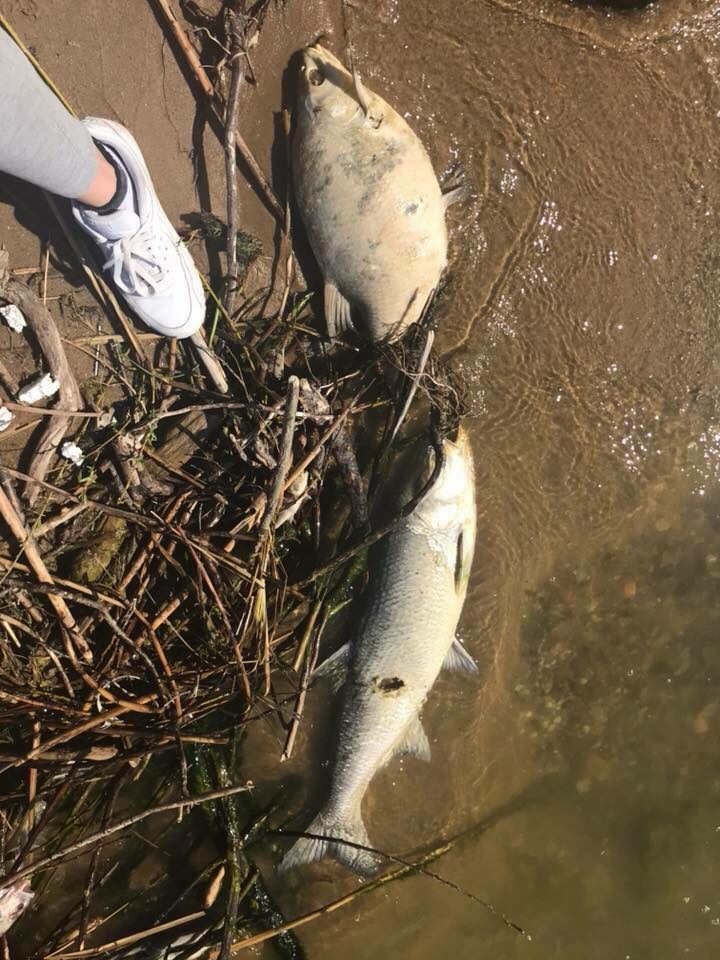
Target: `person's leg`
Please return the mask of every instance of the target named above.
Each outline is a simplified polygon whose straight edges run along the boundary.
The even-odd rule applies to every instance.
[[[0,28],[0,172],[13,175],[50,192],[71,199],[76,222],[96,244],[111,281],[142,320],[153,329],[169,336],[187,337],[198,331],[204,319],[204,295],[200,278],[190,256],[160,206],[138,145],[124,128],[111,122],[95,119],[80,121],[69,114],[11,38]]]
[[[98,173],[97,149],[82,123],[70,115],[38,75],[30,62],[8,34],[0,30],[0,170],[58,195],[74,199],[87,193]]]

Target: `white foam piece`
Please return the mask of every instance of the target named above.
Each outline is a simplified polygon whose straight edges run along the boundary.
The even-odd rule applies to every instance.
[[[19,402],[27,404],[33,404],[53,396],[58,392],[60,385],[58,381],[49,373],[37,377],[18,391],[18,398]]]
[[[84,457],[82,449],[77,444],[72,441],[64,441],[60,450],[61,456],[68,460],[77,466],[79,466],[83,463]]]
[[[14,414],[5,406],[0,406],[0,432],[5,431],[14,418]]]
[[[0,308],[0,314],[13,332],[21,333],[27,324],[24,316],[17,306],[12,303]]]

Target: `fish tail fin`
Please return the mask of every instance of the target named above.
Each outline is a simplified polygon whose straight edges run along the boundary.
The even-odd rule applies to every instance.
[[[359,808],[349,815],[334,815],[324,811],[318,815],[307,828],[308,836],[299,838],[286,854],[280,864],[279,871],[284,872],[294,867],[315,862],[330,857],[345,865],[358,874],[365,875],[372,874],[379,867],[380,861],[376,854],[363,848],[369,846],[369,839]]]

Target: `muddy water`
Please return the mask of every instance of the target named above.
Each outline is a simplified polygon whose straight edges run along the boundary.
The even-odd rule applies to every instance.
[[[661,0],[633,13],[560,0],[379,0],[346,6],[343,26],[335,23],[335,50],[351,41],[367,83],[402,110],[429,147],[438,171],[461,162],[473,187],[473,198],[454,212],[451,286],[443,307],[441,346],[446,350],[468,337],[453,358],[470,387],[473,415],[470,425],[477,460],[479,527],[476,563],[461,633],[481,664],[481,681],[443,677],[424,714],[435,752],[432,764],[394,764],[374,782],[365,807],[371,838],[379,846],[403,855],[488,818],[492,824],[439,863],[439,873],[497,907],[533,935],[530,943],[474,902],[424,877],[413,878],[304,930],[303,939],[312,958],[440,957],[648,958],[716,956],[720,944],[720,899],[716,866],[720,848],[720,648],[720,442],[719,257],[720,177],[720,3]],[[346,875],[326,864],[287,881],[281,889],[287,903],[303,910],[354,886]],[[300,808],[309,791],[308,764],[317,763],[322,723],[308,724],[299,758],[286,778]],[[269,732],[257,773],[277,783],[278,744]]]

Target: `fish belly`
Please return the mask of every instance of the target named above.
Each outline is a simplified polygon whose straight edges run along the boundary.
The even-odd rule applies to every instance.
[[[320,129],[297,139],[294,162],[297,201],[312,248],[326,280],[331,281],[346,299],[372,321],[374,338],[378,337],[376,327],[400,321],[410,305],[416,306],[411,319],[415,319],[446,265],[447,237],[441,193],[432,166],[420,142],[396,136],[392,130],[379,144],[357,134],[344,141]]]

